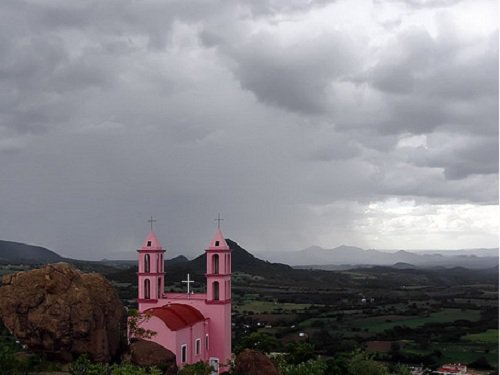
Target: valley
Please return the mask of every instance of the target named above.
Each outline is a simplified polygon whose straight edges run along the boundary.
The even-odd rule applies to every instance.
[[[445,362],[475,363],[485,369],[498,367],[498,266],[478,270],[461,267],[439,267],[431,269],[378,266],[355,268],[339,271],[296,269],[286,265],[267,262],[255,257],[235,242],[228,240],[233,253],[233,350],[237,352],[248,346],[268,352],[286,351],[291,343],[306,342],[313,347],[315,353],[325,358],[338,358],[358,350],[367,351],[383,362],[422,365],[432,369]],[[124,304],[130,308],[136,308],[137,285],[136,266],[130,267],[130,263],[118,267],[108,263],[74,261],[82,268],[102,273],[112,282]],[[181,282],[189,272],[194,281],[193,288],[196,292],[204,290],[203,275],[205,264],[204,255],[193,260],[181,259],[166,260],[167,291],[185,291],[185,286]],[[0,272],[7,273],[34,267],[34,265],[4,265]]]

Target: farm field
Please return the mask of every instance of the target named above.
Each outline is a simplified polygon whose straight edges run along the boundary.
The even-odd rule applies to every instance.
[[[429,355],[432,353],[440,353],[441,355],[440,359],[444,362],[451,362],[470,363],[481,357],[485,357],[489,363],[498,366],[498,345],[493,345],[486,347],[482,345],[473,344],[469,342],[449,342],[447,343],[441,343],[438,345],[434,344],[426,349],[419,349],[413,344],[406,345],[401,351],[406,354]]]
[[[440,323],[453,322],[457,320],[462,320],[477,321],[480,317],[480,310],[445,309],[438,312],[428,314],[425,316],[412,316],[408,317],[402,316],[382,316],[364,319],[360,319],[357,323],[361,329],[365,329],[370,332],[379,333],[397,326],[405,326],[411,328],[419,327],[429,323]]]
[[[463,339],[467,341],[478,343],[495,344],[496,346],[499,342],[498,329],[490,329],[486,331],[481,333],[471,334],[464,336]]]
[[[284,303],[268,301],[262,301],[252,300],[244,302],[242,305],[236,305],[235,310],[239,312],[248,312],[264,314],[265,313],[288,312],[288,313],[292,312],[301,311],[310,308],[311,304]]]

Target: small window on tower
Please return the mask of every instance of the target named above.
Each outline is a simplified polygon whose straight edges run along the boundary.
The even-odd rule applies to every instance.
[[[215,241],[215,246],[219,246],[220,241],[219,243],[219,241]]]
[[[151,247],[152,242],[150,241],[147,242],[147,247]]]

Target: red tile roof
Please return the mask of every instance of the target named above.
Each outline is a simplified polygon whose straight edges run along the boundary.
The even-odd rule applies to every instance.
[[[168,304],[161,307],[152,308],[145,311],[145,313],[159,318],[165,323],[170,330],[175,331],[191,326],[198,322],[205,321],[205,318],[201,312],[195,308],[191,306],[183,304],[177,304]]]

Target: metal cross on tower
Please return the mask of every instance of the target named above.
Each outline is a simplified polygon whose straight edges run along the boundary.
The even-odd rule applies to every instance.
[[[187,293],[189,296],[190,292],[190,284],[193,283],[194,283],[194,281],[190,279],[190,275],[188,272],[187,276],[187,280],[181,281],[182,283],[186,283],[187,285]]]
[[[218,225],[217,223],[219,230],[220,228],[221,221],[224,221],[223,217],[222,219],[220,213],[218,213],[218,217],[215,219],[213,220],[218,222]]]
[[[151,230],[153,230],[153,223],[157,221],[158,220],[154,219],[151,215],[150,219],[148,219],[148,221],[150,224]]]

